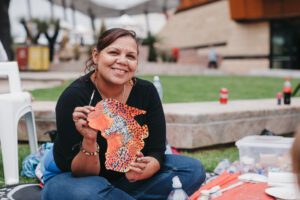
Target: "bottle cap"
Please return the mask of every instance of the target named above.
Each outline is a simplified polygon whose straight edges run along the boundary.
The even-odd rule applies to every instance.
[[[283,94],[280,92],[277,93],[277,98],[280,99],[283,97]]]
[[[154,81],[159,81],[159,79],[160,81],[159,76],[154,76],[154,80],[153,78]]]
[[[182,186],[182,185],[178,176],[174,176],[172,180],[173,184],[172,183],[173,188],[181,188]]]
[[[220,91],[220,93],[227,94],[229,92],[227,88],[221,88]]]

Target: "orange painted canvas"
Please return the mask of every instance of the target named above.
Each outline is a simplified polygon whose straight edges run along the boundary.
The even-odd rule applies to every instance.
[[[129,106],[125,104],[121,103],[114,99],[105,99],[99,102],[98,102],[93,112],[89,113],[88,118],[89,126],[100,131],[102,136],[107,140],[107,151],[105,155],[106,159],[105,163],[105,167],[110,170],[121,172],[128,172],[130,163],[134,161],[137,157],[137,153],[143,149],[144,145],[144,139],[148,137],[148,129],[147,125],[140,126],[134,117],[138,115],[145,114],[146,111]]]

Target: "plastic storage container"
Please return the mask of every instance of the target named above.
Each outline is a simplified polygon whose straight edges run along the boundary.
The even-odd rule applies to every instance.
[[[288,138],[280,136],[258,136],[247,136],[236,142],[236,146],[238,147],[241,166],[241,170],[243,173],[252,172],[260,174],[267,175],[269,171],[278,172],[289,172],[292,170],[292,166],[290,154],[290,151],[294,138]]]

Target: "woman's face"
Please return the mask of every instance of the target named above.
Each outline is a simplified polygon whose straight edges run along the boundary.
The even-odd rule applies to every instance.
[[[126,37],[121,37],[116,40],[111,44],[105,48],[99,53],[95,48],[93,51],[93,60],[97,66],[98,72],[97,76],[100,76],[105,82],[113,84],[120,84],[122,85],[130,80],[134,75],[137,68],[138,62],[138,50],[137,44],[135,40],[129,36],[124,36]]]

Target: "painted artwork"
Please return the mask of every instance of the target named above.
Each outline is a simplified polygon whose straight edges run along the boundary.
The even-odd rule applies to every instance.
[[[146,111],[135,108],[119,102],[114,99],[105,99],[99,102],[98,102],[93,112],[89,113],[88,118],[89,126],[100,131],[102,136],[107,140],[107,151],[105,155],[106,159],[105,163],[105,167],[110,170],[121,172],[128,172],[130,163],[134,161],[137,157],[137,153],[143,149],[144,145],[144,139],[148,137],[148,128],[146,124],[142,126],[133,118],[138,115],[145,114]]]

